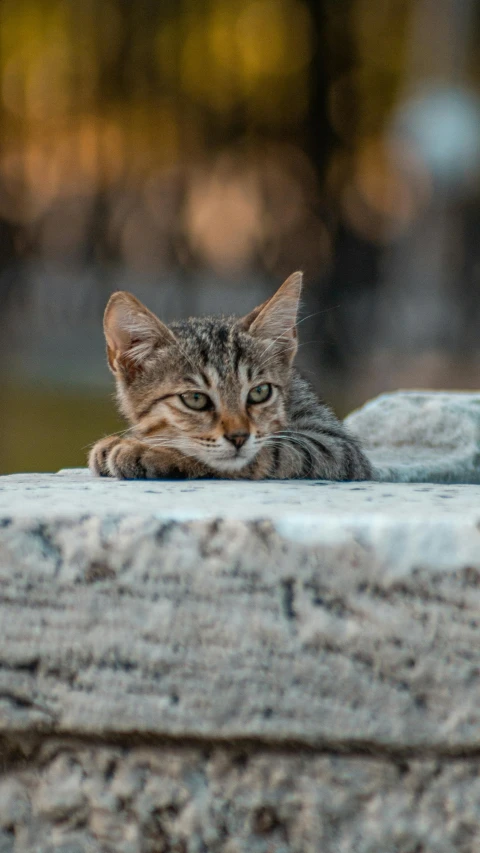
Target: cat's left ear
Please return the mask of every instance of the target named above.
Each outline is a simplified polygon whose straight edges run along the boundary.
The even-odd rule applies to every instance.
[[[288,278],[271,298],[255,309],[240,321],[241,327],[254,337],[277,343],[282,350],[289,354],[290,359],[293,359],[297,349],[297,331],[296,326],[303,276],[301,272],[297,271]]]

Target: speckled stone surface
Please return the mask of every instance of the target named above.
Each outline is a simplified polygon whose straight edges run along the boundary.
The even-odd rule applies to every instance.
[[[412,853],[478,853],[480,844],[480,487],[373,483],[120,482],[94,479],[84,470],[51,475],[17,475],[0,479],[0,853],[211,853]]]
[[[363,447],[376,469],[376,476],[379,480],[402,482],[480,483],[480,394],[469,392],[400,391],[381,395],[347,417],[345,423],[349,429],[360,437]]]

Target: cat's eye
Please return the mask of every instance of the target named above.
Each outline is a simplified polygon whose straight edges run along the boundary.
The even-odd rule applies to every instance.
[[[201,392],[195,392],[188,392],[179,395],[184,405],[190,409],[197,411],[203,411],[212,407],[212,403],[209,397],[205,394]]]
[[[272,391],[272,387],[270,383],[263,383],[251,389],[249,393],[247,398],[247,402],[251,404],[257,404],[262,403],[266,401],[270,398]]]

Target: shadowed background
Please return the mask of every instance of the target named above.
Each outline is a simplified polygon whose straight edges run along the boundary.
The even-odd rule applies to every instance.
[[[300,364],[318,390],[343,415],[375,393],[399,387],[477,388],[480,383],[479,313],[480,255],[480,10],[472,0],[147,0],[0,0],[0,471],[47,470],[84,463],[88,444],[120,426],[112,399],[113,384],[105,363],[101,318],[109,293],[128,288],[165,320],[197,313],[242,313],[263,300],[297,267],[305,271],[304,318],[300,327]]]

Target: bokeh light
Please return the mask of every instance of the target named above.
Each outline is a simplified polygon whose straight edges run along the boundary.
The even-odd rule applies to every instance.
[[[166,319],[195,312],[248,310],[297,267],[305,271],[305,315],[299,360],[316,386],[343,413],[374,392],[423,379],[431,384],[478,385],[472,365],[479,364],[480,252],[477,244],[480,215],[480,18],[473,3],[435,4],[428,0],[239,0],[136,0],[136,4],[113,0],[0,0],[0,334],[2,360],[0,462],[2,470],[50,466],[57,457],[47,435],[60,447],[53,426],[67,396],[71,414],[76,392],[85,411],[100,412],[107,431],[116,418],[104,408],[109,379],[104,363],[100,316],[110,291],[129,288]],[[42,410],[46,437],[37,455],[25,446],[23,418],[33,420]],[[83,463],[84,451],[69,414],[70,438],[57,464]],[[98,436],[84,426],[84,444]]]

